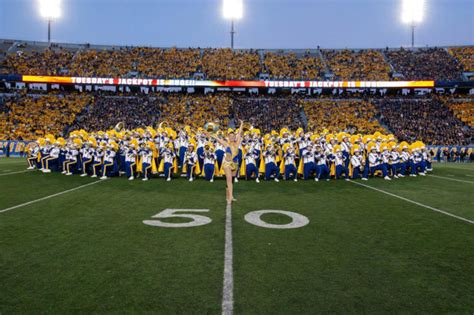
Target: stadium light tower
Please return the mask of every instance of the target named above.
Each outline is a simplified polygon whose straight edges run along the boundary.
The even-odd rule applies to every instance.
[[[414,47],[415,39],[415,26],[422,22],[423,18],[424,8],[424,0],[402,0],[402,21],[407,24],[411,25],[412,33],[412,47]]]
[[[39,7],[40,15],[44,18],[48,20],[48,43],[50,43],[51,39],[51,23],[52,19],[61,17],[61,0],[38,0],[39,4]]]
[[[242,18],[243,14],[243,0],[223,0],[223,12],[224,18],[232,20],[231,21],[231,48],[234,49],[234,36],[235,32],[234,27],[234,21]]]

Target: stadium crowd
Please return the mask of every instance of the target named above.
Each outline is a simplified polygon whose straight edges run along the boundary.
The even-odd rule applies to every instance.
[[[384,124],[395,134],[398,139],[406,141],[413,141],[417,139],[432,145],[466,145],[470,144],[473,138],[473,129],[463,125],[439,99],[433,98],[423,100],[401,99],[387,99],[380,100],[373,100],[380,114],[379,119]]]
[[[191,78],[200,72],[207,79],[226,80],[224,79],[247,80],[257,79],[259,74],[267,74],[272,79],[285,79],[306,80],[324,79],[326,71],[332,72],[337,80],[388,80],[391,73],[401,73],[405,80],[435,79],[440,80],[461,80],[461,71],[473,71],[473,47],[455,47],[448,49],[441,48],[382,50],[369,49],[363,50],[315,50],[297,54],[293,52],[277,51],[269,51],[262,53],[257,50],[241,50],[202,48],[170,49],[143,47],[114,47],[107,49],[92,49],[82,48],[76,51],[71,51],[55,46],[40,50],[30,50],[27,45],[23,50],[19,48],[15,53],[9,53],[0,66],[3,73],[19,74],[47,75],[147,77],[168,78]]]
[[[376,50],[363,50],[355,51],[345,49],[347,50],[327,50],[323,51],[327,63],[337,80],[372,80],[376,81],[379,80],[384,81],[389,79],[390,68],[389,64],[385,61],[381,52]]]
[[[454,58],[443,48],[431,48],[414,50],[401,48],[400,50],[386,50],[385,53],[396,72],[403,74],[405,80],[438,80],[457,81],[461,80],[461,67],[458,61]]]
[[[303,107],[308,121],[308,128],[322,133],[322,128],[328,128],[334,132],[347,131],[352,130],[356,132],[365,133],[382,132],[384,129],[375,118],[376,114],[376,110],[372,104],[364,100],[327,99],[304,99],[299,102]]]

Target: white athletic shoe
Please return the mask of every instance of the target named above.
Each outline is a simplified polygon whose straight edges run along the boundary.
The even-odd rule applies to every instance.
[[[65,175],[69,176],[73,174],[70,172],[66,173]]]
[[[400,178],[396,175],[392,176],[397,179]]]
[[[385,175],[384,180],[391,180],[391,178],[387,176],[386,177]]]
[[[364,181],[368,181],[368,178],[364,178],[363,176],[362,180]]]
[[[43,169],[43,173],[51,173],[51,170],[49,169]]]
[[[68,172],[66,171],[62,171],[61,174],[66,174]],[[41,171],[43,170],[41,169],[40,169]]]
[[[260,182],[259,178],[256,178],[256,183],[260,183]]]
[[[297,177],[296,179],[295,177],[294,182],[298,182]]]
[[[90,177],[92,178],[97,178],[97,174],[96,176],[95,174]]]
[[[84,173],[79,176],[83,177],[87,176],[87,173]]]
[[[127,179],[130,180],[134,180],[134,178],[135,177],[131,176]]]
[[[234,183],[238,183],[239,182],[237,177],[234,178]]]
[[[147,179],[146,177],[141,180],[143,181],[148,181],[148,177]]]
[[[348,178],[346,178],[345,181],[350,181],[350,179]]]
[[[171,179],[169,176],[166,181],[169,181],[167,182],[171,181]]]
[[[426,173],[422,172],[420,172],[419,175],[422,176],[426,176]]]
[[[275,183],[276,182],[279,182],[279,179],[278,178],[274,178]]]
[[[215,181],[213,180],[212,178],[210,181],[211,183]]]
[[[401,178],[405,177],[405,175],[399,174],[398,177]]]
[[[315,181],[318,182],[320,180],[317,178],[315,178]]]
[[[27,170],[31,170],[35,168],[32,166],[31,166],[27,168]]]
[[[190,177],[189,182],[192,182],[193,180],[193,178],[191,178]]]
[[[100,177],[101,180],[103,180],[107,179],[107,176],[104,176]]]

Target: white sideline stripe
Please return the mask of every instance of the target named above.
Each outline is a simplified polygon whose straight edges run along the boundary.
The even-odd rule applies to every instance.
[[[233,315],[233,301],[234,303],[233,294],[233,256],[232,233],[232,209],[229,203],[226,208],[225,238],[225,245],[224,268],[223,293],[222,296],[222,314],[229,315]]]
[[[26,170],[22,171],[18,171],[9,173],[1,174],[0,175],[0,176],[4,176],[9,175],[22,173],[29,172],[33,171],[31,170]]]
[[[367,185],[353,181],[350,181],[351,183],[365,187],[382,193],[391,196],[405,201],[428,209],[437,212],[457,219],[474,225],[474,221],[472,220],[467,219],[453,214],[433,207],[411,200],[407,198],[403,197],[397,195],[377,188]]]
[[[451,178],[437,175],[428,174],[428,176],[444,179],[454,181],[466,183],[474,184],[474,181],[463,180]]]
[[[472,175],[464,174],[469,177],[474,177],[474,175]]]
[[[102,182],[106,182],[104,181],[98,180],[100,181],[97,181],[86,184],[67,190],[54,194],[44,197],[34,200],[21,204],[11,207],[0,210],[0,213],[6,212],[12,210],[26,206],[35,203],[48,199],[64,194],[83,188],[92,185]]]

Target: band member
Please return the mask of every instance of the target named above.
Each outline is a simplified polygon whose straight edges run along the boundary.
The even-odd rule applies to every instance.
[[[360,177],[358,176],[363,173],[365,161],[365,159],[361,152],[361,149],[359,145],[354,145],[352,148],[352,155],[350,159],[352,168],[352,179],[356,179]]]
[[[259,183],[259,174],[257,166],[257,160],[259,157],[259,152],[255,149],[253,147],[250,143],[246,148],[246,152],[244,156],[245,166],[245,170],[246,180],[250,180],[255,178],[255,182]]]
[[[193,175],[197,166],[198,161],[196,152],[194,152],[194,144],[190,143],[188,145],[187,151],[186,151],[184,156],[183,165],[185,165],[186,171],[186,178],[191,182],[194,180]]]
[[[369,168],[364,169],[364,174],[362,180],[368,180],[368,178],[369,172],[372,176],[377,171],[382,171],[383,177],[386,180],[392,180],[388,176],[386,167],[383,165],[381,156],[380,155],[377,151],[377,147],[375,143],[371,142],[368,146],[369,155],[368,153]]]
[[[170,142],[161,150],[160,154],[161,158],[160,167],[160,171],[163,171],[165,177],[167,181],[171,181],[172,174],[171,173],[174,163],[174,159],[176,158],[176,154],[174,152],[174,147],[172,142]]]
[[[93,159],[93,155],[94,151],[91,147],[92,143],[88,141],[84,145],[84,147],[80,149],[80,151],[82,158],[82,171],[83,173],[79,176],[84,177],[88,175],[88,168],[91,163],[92,163]]]
[[[100,142],[100,145],[95,147],[94,151],[93,152],[93,157],[92,168],[93,174],[90,178],[96,178],[98,173],[101,168],[103,161],[104,154],[105,150],[104,150],[106,143],[107,142]]]
[[[138,146],[138,142],[136,139],[132,139],[128,145],[123,147],[125,154],[125,170],[128,180],[134,180],[135,176],[136,165],[138,157],[138,153],[137,150]]]
[[[320,179],[324,179],[329,182],[330,170],[327,164],[328,162],[328,158],[321,145],[316,145],[314,146],[315,154],[314,152],[315,162],[316,176],[315,181],[319,181]]]
[[[215,169],[216,159],[216,155],[213,150],[211,143],[209,143],[204,145],[204,150],[202,155],[201,158],[203,160],[204,170],[205,179],[208,181],[213,182],[214,180]]]
[[[302,152],[303,166],[303,176],[304,180],[305,180],[309,179],[312,175],[316,173],[315,158],[315,152],[311,143],[310,144],[309,142],[305,148]],[[317,181],[319,177],[315,176],[315,180]]]
[[[28,146],[27,151],[27,158],[28,168],[26,169],[30,170],[35,169],[37,166],[37,162],[40,149],[38,144],[40,141],[41,140],[37,140],[37,141]]]
[[[43,169],[42,168],[43,173],[51,173],[51,169],[57,169],[58,165],[60,150],[60,146],[61,144],[59,139],[58,138],[59,141],[56,141],[55,145],[52,145],[49,154],[49,156],[43,160],[44,164]]]
[[[340,145],[335,145],[333,149],[334,151],[334,156],[335,172],[336,170],[335,177],[337,179],[339,179],[342,174],[344,172],[345,180],[349,180],[349,172],[347,167],[346,166],[346,155],[344,155],[342,148]]]
[[[107,175],[111,176],[115,174],[114,170],[115,162],[114,164],[115,159],[118,149],[118,144],[113,141],[112,141],[107,144],[102,167],[102,175],[101,180],[107,179],[108,177]]]
[[[296,157],[297,157],[292,145],[288,143],[283,146],[283,149],[285,152],[283,156],[284,160],[284,168],[285,180],[291,180],[291,179],[296,182],[297,182],[297,174],[296,161]]]
[[[270,180],[273,175],[273,177],[275,182],[279,182],[280,171],[276,164],[277,154],[277,153],[273,144],[268,144],[263,154],[265,165],[265,179],[266,181]]]
[[[142,181],[148,181],[152,166],[153,153],[154,143],[150,141],[147,142],[142,144],[138,154],[140,157],[142,165],[142,172],[143,176]]]

